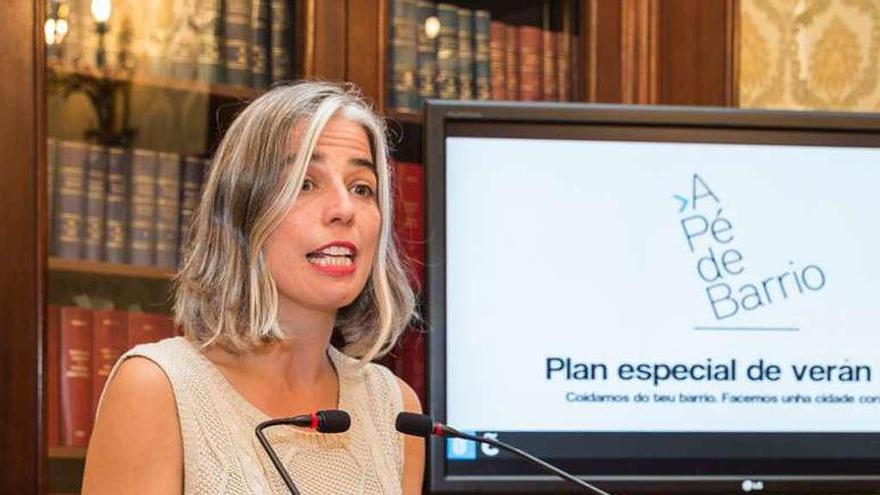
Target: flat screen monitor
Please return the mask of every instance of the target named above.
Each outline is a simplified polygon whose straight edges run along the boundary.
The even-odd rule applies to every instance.
[[[538,456],[610,492],[653,491],[872,491],[880,486],[880,118],[868,115],[694,108],[558,104],[433,102],[425,113],[427,319],[430,412],[437,420],[473,434],[497,438]],[[430,485],[435,491],[562,492],[570,486],[538,468],[490,446],[435,437],[430,444]]]

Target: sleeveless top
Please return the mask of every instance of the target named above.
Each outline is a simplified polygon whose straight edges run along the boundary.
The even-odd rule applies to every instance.
[[[165,372],[173,388],[183,445],[185,494],[289,494],[288,489],[255,435],[257,424],[270,418],[239,394],[215,365],[184,337],[175,337],[156,343],[138,345],[123,355],[111,371],[108,383],[125,359],[136,356],[150,359]],[[388,369],[372,363],[360,368],[356,367],[357,361],[330,346],[327,352],[337,372],[339,387],[339,408],[351,414],[351,427],[346,433],[322,434],[283,425],[266,428],[263,432],[302,495],[402,494],[403,441],[393,426],[397,413],[403,410],[402,397],[396,378]]]

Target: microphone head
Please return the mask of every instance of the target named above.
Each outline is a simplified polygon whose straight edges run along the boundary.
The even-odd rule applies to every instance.
[[[397,415],[395,426],[398,432],[410,435],[424,437],[430,437],[434,432],[434,423],[432,418],[426,415],[406,412],[402,412]]]
[[[346,431],[350,428],[351,420],[349,414],[341,410],[323,410],[317,412],[318,422],[316,429],[322,433],[341,433]]]

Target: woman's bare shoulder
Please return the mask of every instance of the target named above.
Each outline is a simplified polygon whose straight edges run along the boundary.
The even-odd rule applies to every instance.
[[[127,492],[134,487],[156,493],[178,493],[182,490],[183,462],[182,443],[173,389],[167,376],[156,363],[146,358],[134,356],[126,359],[108,384],[95,423],[87,454],[82,493],[114,493]]]

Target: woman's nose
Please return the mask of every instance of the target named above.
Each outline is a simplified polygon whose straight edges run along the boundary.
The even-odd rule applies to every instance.
[[[340,224],[349,225],[353,222],[355,214],[355,205],[352,197],[345,184],[337,184],[327,191],[327,196],[325,206],[325,221],[329,224]]]

